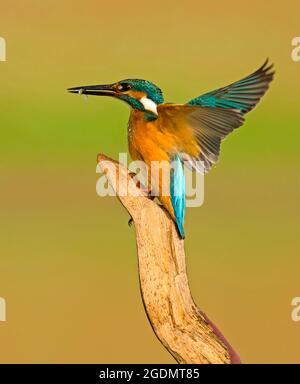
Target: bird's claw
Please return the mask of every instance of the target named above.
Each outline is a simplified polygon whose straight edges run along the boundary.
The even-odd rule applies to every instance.
[[[146,194],[149,199],[153,200],[156,198],[150,193],[152,192],[150,188],[148,188],[142,184],[139,180],[136,180],[135,179],[137,188],[138,188],[145,194]],[[132,178],[134,178],[136,175],[137,174],[133,172],[129,172],[129,176]]]

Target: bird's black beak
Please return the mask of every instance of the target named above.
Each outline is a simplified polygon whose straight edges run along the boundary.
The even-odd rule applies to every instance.
[[[109,85],[95,85],[87,86],[75,87],[67,89],[68,92],[72,93],[89,95],[102,96],[114,96],[116,93],[114,89],[112,84],[107,84]]]

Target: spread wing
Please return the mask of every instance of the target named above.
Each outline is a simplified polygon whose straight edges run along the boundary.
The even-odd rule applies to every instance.
[[[217,161],[219,156],[221,141],[231,132],[242,125],[245,120],[239,110],[233,109],[225,109],[217,107],[201,107],[186,115],[187,124],[192,130],[199,149],[198,156],[192,156],[188,151],[184,151],[180,154],[182,161],[186,160],[186,164],[200,173],[207,173]]]
[[[242,113],[236,109],[226,109],[218,107],[198,107],[186,105],[165,104],[158,106],[159,128],[169,145],[170,159],[177,153],[181,160],[190,168],[192,168],[201,173],[207,172],[217,160],[219,155],[221,141],[231,132],[243,124],[244,120]],[[167,148],[166,143],[164,143],[164,148]],[[161,145],[158,141],[157,145]]]
[[[243,114],[248,112],[254,108],[269,87],[269,84],[272,80],[274,76],[274,71],[272,71],[273,65],[268,65],[268,59],[258,70],[246,77],[225,87],[216,90],[202,95],[188,102],[187,104],[192,106],[228,108],[233,109],[239,109]]]
[[[270,83],[273,79],[274,73],[266,60],[263,66],[253,73],[245,78],[226,87],[207,93],[192,100],[185,105],[178,105],[166,104],[159,106],[160,110],[166,118],[162,118],[162,129],[171,124],[166,120],[171,120],[172,132],[178,139],[177,144],[177,149],[181,159],[190,167],[201,173],[208,172],[217,161],[220,151],[221,141],[231,132],[242,125],[244,121],[244,114],[248,112],[255,107],[268,88]]]

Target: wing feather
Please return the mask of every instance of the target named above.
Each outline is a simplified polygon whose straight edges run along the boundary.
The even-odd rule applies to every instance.
[[[272,80],[274,76],[274,71],[272,71],[273,65],[268,65],[268,59],[258,70],[246,77],[225,87],[220,88],[216,90],[202,95],[186,103],[193,106],[215,107],[240,109],[242,113],[246,113],[253,109],[265,93],[269,87],[269,84]]]
[[[180,158],[188,167],[201,173],[208,172],[217,161],[219,156],[221,141],[231,132],[242,125],[244,121],[244,114],[248,112],[255,107],[267,90],[274,76],[273,66],[268,64],[268,59],[258,70],[246,77],[240,80],[227,86],[205,94],[194,99],[184,105],[179,105],[165,104],[158,106],[159,116],[163,116],[161,122],[161,127],[162,131],[172,132],[172,137],[177,143],[177,148]]]

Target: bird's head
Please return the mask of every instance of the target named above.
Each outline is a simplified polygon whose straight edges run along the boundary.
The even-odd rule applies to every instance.
[[[71,88],[68,89],[69,92],[87,95],[102,96],[110,96],[124,101],[130,105],[134,109],[152,114],[153,115],[157,115],[157,105],[164,103],[162,92],[156,85],[148,81],[140,79],[127,79],[112,84],[84,86]]]

